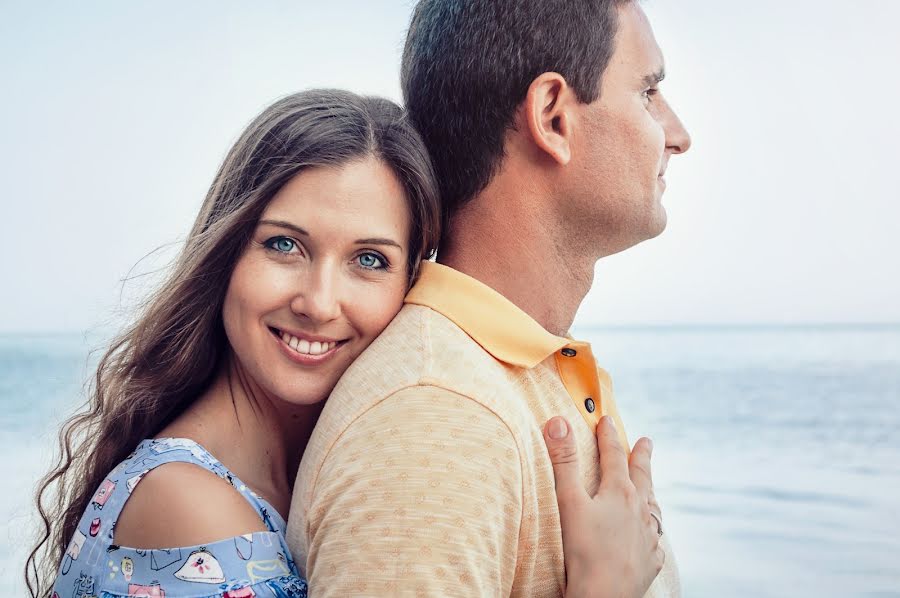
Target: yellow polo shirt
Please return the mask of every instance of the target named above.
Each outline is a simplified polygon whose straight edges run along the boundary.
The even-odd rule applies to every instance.
[[[419,279],[398,316],[345,373],[326,404],[302,460],[292,501],[287,537],[293,555],[310,582],[311,596],[561,596],[565,588],[565,571],[553,472],[542,435],[543,424],[554,415],[564,415],[573,424],[586,488],[593,493],[599,484],[599,462],[594,430],[603,413],[615,417],[623,444],[628,446],[607,373],[597,367],[589,344],[552,335],[500,294],[472,278],[443,265],[424,262]],[[678,573],[665,535],[666,565],[646,596],[679,596]]]

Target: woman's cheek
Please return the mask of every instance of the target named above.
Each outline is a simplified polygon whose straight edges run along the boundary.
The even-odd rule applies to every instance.
[[[387,282],[383,284],[377,284],[354,294],[354,298],[348,310],[352,312],[351,319],[356,320],[357,328],[363,330],[366,336],[373,338],[382,332],[402,308],[406,290],[405,283]]]
[[[288,269],[259,255],[247,254],[240,259],[234,269],[226,296],[225,308],[223,312],[227,329],[230,320],[232,330],[235,325],[252,328],[262,317],[284,305],[289,305],[292,293],[292,288],[296,286],[296,276],[292,277]]]
[[[254,304],[271,309],[276,309],[282,304],[289,304],[293,296],[298,292],[302,279],[301,273],[296,268],[267,259],[263,256],[259,256],[247,265],[247,269],[243,280],[246,286],[245,292],[255,297]]]

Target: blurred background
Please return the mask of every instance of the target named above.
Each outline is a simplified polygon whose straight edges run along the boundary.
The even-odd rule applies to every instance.
[[[574,335],[592,341],[601,364],[612,373],[631,438],[649,434],[655,440],[654,475],[687,597],[900,596],[900,414],[900,193],[897,179],[900,135],[899,2],[892,0],[715,2],[711,0],[643,1],[666,57],[668,77],[661,87],[693,136],[693,148],[670,164],[665,200],[670,223],[663,236],[603,261],[576,320]],[[304,2],[0,2],[0,174],[2,209],[0,224],[0,477],[11,491],[0,494],[0,595],[24,595],[21,571],[33,534],[31,491],[52,457],[58,424],[84,400],[83,391],[95,354],[180,248],[219,163],[239,133],[258,111],[282,95],[310,87],[337,87],[399,99],[398,66],[412,1]]]

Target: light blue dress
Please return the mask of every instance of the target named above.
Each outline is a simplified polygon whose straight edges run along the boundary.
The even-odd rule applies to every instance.
[[[187,439],[167,438],[145,440],[138,445],[134,452],[111,472],[97,490],[81,519],[61,563],[51,598],[125,597],[158,598],[205,597],[238,598],[252,597],[307,598],[307,586],[292,560],[285,538],[286,523],[272,506],[253,492],[199,444]],[[160,465],[172,462],[196,464],[226,480],[256,509],[269,531],[257,532],[197,546],[144,550],[113,545],[115,525],[123,506],[143,475]],[[197,496],[197,509],[203,509],[203,496]]]

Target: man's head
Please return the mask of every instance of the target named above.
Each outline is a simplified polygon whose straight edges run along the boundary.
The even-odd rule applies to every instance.
[[[527,168],[529,178],[553,191],[555,216],[565,223],[566,232],[594,231],[586,242],[603,245],[597,254],[608,255],[660,233],[665,225],[665,213],[659,201],[664,185],[661,175],[671,154],[685,151],[691,141],[656,87],[663,68],[662,56],[643,11],[630,0],[421,0],[415,9],[403,54],[402,85],[407,108],[432,153],[446,210],[451,216],[488,186],[507,167]]]

